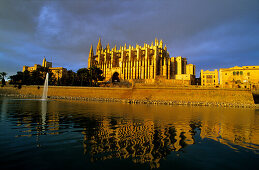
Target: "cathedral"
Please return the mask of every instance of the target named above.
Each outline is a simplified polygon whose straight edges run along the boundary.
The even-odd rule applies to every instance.
[[[103,75],[106,81],[118,82],[125,80],[151,80],[164,79],[168,80],[172,79],[179,80],[187,80],[191,82],[195,77],[195,66],[192,64],[187,64],[187,59],[180,56],[176,57],[170,57],[169,53],[166,46],[161,39],[159,42],[156,38],[154,43],[148,44],[144,44],[144,47],[137,44],[135,48],[131,45],[122,47],[121,45],[118,50],[115,44],[114,48],[110,48],[109,43],[103,49],[100,38],[94,55],[93,47],[92,44],[89,54],[88,63],[88,67],[97,66],[103,71]]]

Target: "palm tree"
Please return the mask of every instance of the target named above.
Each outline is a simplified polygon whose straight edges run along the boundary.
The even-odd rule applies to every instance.
[[[0,73],[2,77],[3,78],[8,74],[5,72],[2,72]]]
[[[2,78],[2,85],[6,85],[5,80],[5,76],[8,74],[5,72],[1,72],[0,74]]]

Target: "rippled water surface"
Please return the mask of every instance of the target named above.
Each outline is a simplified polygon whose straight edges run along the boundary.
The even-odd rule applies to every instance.
[[[1,169],[120,169],[149,169],[153,168],[168,169],[257,169],[259,157],[259,110],[254,109],[186,106],[151,105],[112,103],[103,103],[79,101],[54,101],[28,100],[5,98],[0,98],[0,161]]]

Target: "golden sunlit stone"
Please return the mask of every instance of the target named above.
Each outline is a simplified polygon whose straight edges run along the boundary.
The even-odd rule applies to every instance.
[[[207,71],[201,70],[200,78],[201,76],[201,85],[204,86],[215,86],[219,84],[218,79],[218,70],[216,69],[213,71],[205,70]]]
[[[221,68],[219,72],[220,72],[220,83],[221,87],[236,88],[236,87],[243,88],[250,88],[255,89],[259,87],[259,66],[244,66],[240,67],[237,66],[230,68]]]
[[[108,43],[105,49],[101,46],[101,40],[100,38],[96,49],[96,56],[94,53],[92,45],[89,54],[88,63],[88,67],[97,66],[103,70],[103,75],[106,81],[114,81],[112,82],[127,80],[133,80],[142,82],[147,83],[152,83],[156,80],[160,79],[165,81],[171,80],[188,81],[188,84],[193,84],[195,77],[195,66],[192,64],[187,64],[187,59],[180,56],[176,57],[170,57],[169,53],[166,46],[161,39],[160,43],[156,38],[154,45],[152,41],[151,45],[146,44],[142,47],[137,44],[135,48],[132,45],[121,47],[117,49],[115,44],[115,47],[111,49]]]
[[[67,69],[62,67],[52,67],[52,62],[50,62],[46,61],[46,60],[45,56],[42,63],[42,65],[37,64],[33,64],[35,65],[31,67],[27,66],[23,66],[23,68],[22,72],[26,71],[26,70],[30,72],[34,71],[41,68],[47,68],[53,73],[53,77],[57,78],[55,79],[60,79],[64,77],[67,73]]]

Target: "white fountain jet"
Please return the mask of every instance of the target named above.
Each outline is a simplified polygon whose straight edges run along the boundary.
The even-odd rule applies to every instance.
[[[46,76],[46,80],[45,78],[43,93],[42,96],[42,100],[46,100],[47,99],[48,87],[48,79],[49,75],[47,72]]]

